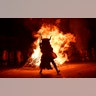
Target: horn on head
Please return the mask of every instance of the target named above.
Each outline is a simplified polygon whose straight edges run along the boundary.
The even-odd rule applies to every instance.
[[[40,32],[40,42],[42,42],[42,36]]]
[[[51,35],[50,38],[51,40]]]
[[[42,36],[40,32],[41,41],[42,40]]]

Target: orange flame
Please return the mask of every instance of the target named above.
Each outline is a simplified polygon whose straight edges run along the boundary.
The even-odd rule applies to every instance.
[[[50,43],[52,47],[54,52],[57,54],[57,58],[55,59],[54,59],[57,65],[58,64],[62,64],[66,61],[68,61],[68,57],[65,51],[67,51],[70,46],[70,42],[76,42],[75,39],[74,35],[70,33],[64,34],[61,30],[60,32],[59,28],[53,25],[49,25],[43,24],[41,28],[36,35],[33,36],[38,37],[38,39],[34,42],[33,46],[35,46],[34,51],[31,57],[32,57],[33,61],[36,61],[34,62],[37,66],[38,65],[40,64],[40,61],[42,54],[40,51],[39,43],[43,41],[40,40],[41,38],[40,34],[41,36],[42,34],[42,38],[50,38],[51,37]]]

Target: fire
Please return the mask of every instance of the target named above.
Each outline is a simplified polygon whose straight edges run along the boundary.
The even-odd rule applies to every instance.
[[[65,34],[61,31],[60,31],[58,27],[53,25],[49,25],[43,24],[41,28],[38,32],[36,32],[38,33],[33,36],[37,38],[37,39],[34,43],[33,45],[34,51],[31,57],[33,61],[31,62],[33,62],[37,65],[41,64],[40,63],[40,61],[42,54],[40,51],[40,48],[39,43],[42,42],[41,37],[42,34],[42,38],[51,38],[50,43],[52,47],[54,52],[57,54],[57,58],[55,60],[56,64],[62,64],[66,61],[68,61],[68,57],[66,52],[70,46],[70,42],[76,42],[75,40],[75,36],[73,34],[69,33]]]

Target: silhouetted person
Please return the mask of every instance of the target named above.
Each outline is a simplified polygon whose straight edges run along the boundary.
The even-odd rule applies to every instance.
[[[7,66],[8,62],[8,51],[6,50],[3,51],[2,60],[3,62],[1,63],[5,66]]]
[[[52,65],[53,64],[55,69],[56,69],[57,74],[61,71],[59,70],[58,70],[56,65],[54,61],[54,57],[52,56],[53,50],[53,48],[51,46],[49,40],[51,39],[42,39],[42,43],[40,43],[40,47],[42,54],[40,66],[40,75],[42,72],[42,70],[46,68],[47,69],[52,69],[51,65],[50,64],[52,61]]]

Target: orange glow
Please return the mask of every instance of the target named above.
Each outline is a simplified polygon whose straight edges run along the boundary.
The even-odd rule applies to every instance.
[[[35,63],[37,65],[41,64],[40,63],[40,61],[42,54],[40,51],[39,43],[42,42],[41,37],[42,34],[42,38],[51,38],[50,41],[51,47],[52,45],[53,51],[57,54],[57,58],[55,59],[54,59],[57,65],[63,64],[65,61],[68,61],[68,57],[65,51],[67,51],[70,46],[70,42],[76,42],[75,39],[74,35],[70,33],[65,34],[61,31],[60,31],[58,27],[53,25],[49,25],[43,24],[41,28],[37,33],[37,34],[34,35],[34,37],[38,38],[34,43],[33,45],[34,51],[32,55],[32,57],[31,55],[33,61],[35,60],[34,64]]]

